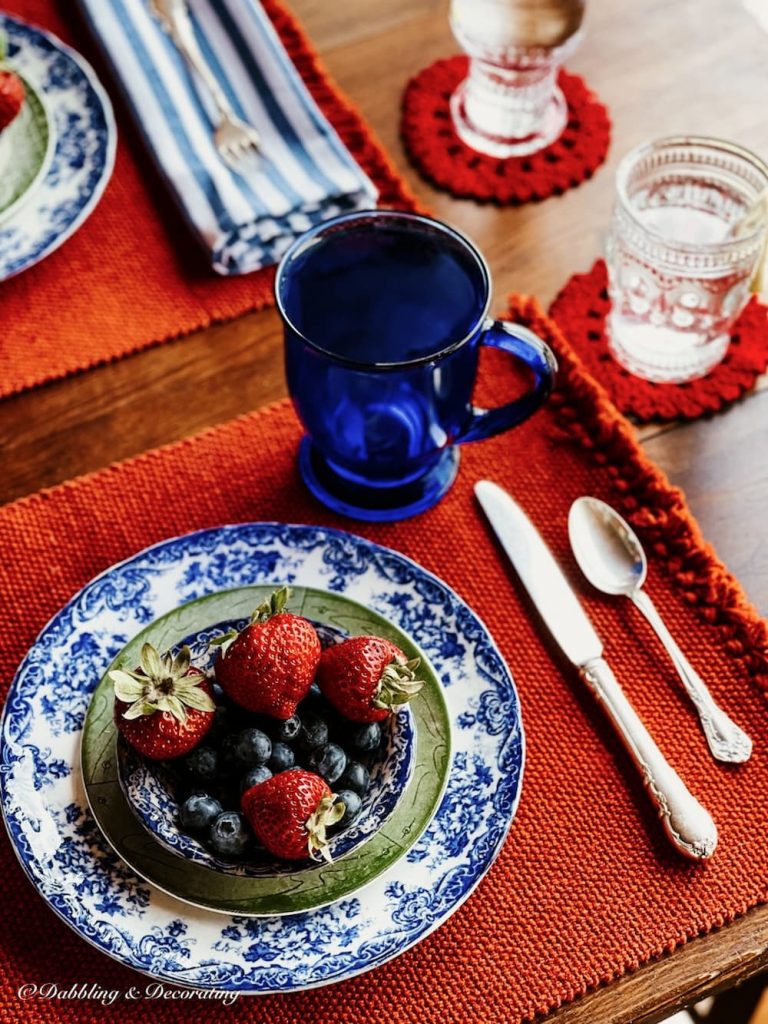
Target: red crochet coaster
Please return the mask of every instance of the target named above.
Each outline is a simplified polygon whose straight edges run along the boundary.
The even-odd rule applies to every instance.
[[[615,360],[608,347],[604,324],[611,305],[607,290],[607,268],[603,259],[597,261],[588,273],[573,275],[555,298],[549,311],[583,361],[589,373],[599,380],[617,407],[640,422],[696,418],[706,413],[716,412],[749,390],[768,365],[768,308],[753,296],[735,324],[730,346],[723,361],[704,377],[681,384],[654,383],[632,375]]]
[[[464,55],[436,61],[409,81],[403,97],[401,132],[407,151],[418,170],[432,183],[458,197],[513,205],[542,200],[553,194],[560,194],[588,179],[605,159],[609,145],[611,124],[606,108],[580,77],[561,71],[558,82],[569,107],[569,119],[563,134],[551,145],[530,156],[501,159],[480,154],[465,145],[453,129],[449,107],[450,96],[467,74],[468,60]]]

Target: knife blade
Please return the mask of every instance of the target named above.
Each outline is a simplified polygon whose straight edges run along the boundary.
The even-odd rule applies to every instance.
[[[711,816],[689,791],[682,780],[665,758],[625,695],[610,667],[603,658],[603,644],[557,561],[532,522],[510,495],[495,483],[483,479],[475,485],[475,494],[487,518],[550,634],[600,702],[641,774],[668,836],[679,851],[690,858],[698,860],[711,857],[717,845],[717,829]]]
[[[602,655],[603,645],[565,576],[543,539],[520,507],[501,487],[489,481],[480,481],[475,488],[475,493],[496,535],[550,632],[569,660],[579,667]]]

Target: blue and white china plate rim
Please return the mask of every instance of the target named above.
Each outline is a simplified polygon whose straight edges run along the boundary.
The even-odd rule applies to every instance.
[[[406,556],[341,530],[299,524],[245,523],[204,529],[161,541],[99,573],[50,619],[17,670],[3,711],[0,780],[3,818],[23,870],[53,911],[88,942],[115,959],[151,977],[180,986],[258,994],[309,989],[344,980],[381,965],[430,935],[465,902],[497,857],[519,805],[524,766],[525,743],[516,688],[502,656],[484,624],[450,587]],[[281,544],[294,555],[294,568],[321,547],[323,575],[302,576],[300,583],[345,592],[351,578],[352,599],[361,600],[416,635],[400,583],[394,590],[395,604],[386,605],[386,592],[364,599],[354,587],[379,568],[378,586],[392,585],[391,573],[397,564],[421,585],[420,602],[427,602],[426,592],[440,595],[453,616],[462,615],[464,629],[474,628],[474,653],[485,660],[476,677],[489,688],[478,694],[464,686],[446,690],[455,738],[472,729],[473,744],[456,743],[445,796],[430,826],[409,854],[409,881],[419,873],[421,861],[429,859],[426,887],[407,890],[400,864],[366,886],[368,908],[374,891],[395,903],[366,919],[355,895],[316,911],[279,918],[233,919],[205,952],[206,928],[221,928],[222,915],[192,909],[142,882],[123,866],[89,817],[79,773],[79,736],[90,690],[83,692],[78,724],[62,727],[56,735],[77,732],[77,749],[68,753],[68,759],[39,761],[40,748],[11,739],[11,726],[25,711],[39,729],[44,718],[31,716],[30,700],[40,700],[45,679],[37,677],[30,696],[21,694],[28,673],[41,663],[40,674],[54,663],[42,651],[64,617],[69,616],[106,581],[133,566],[135,586],[142,560],[151,565],[154,556],[180,548],[187,554],[207,540],[199,555],[211,555],[219,543],[226,557],[236,543],[247,545],[249,533],[257,535],[260,555],[268,535],[273,546]],[[137,938],[103,918],[94,925],[84,899],[69,893],[48,867],[55,855],[41,865],[19,820],[19,807],[9,805],[14,791],[14,766],[25,759],[22,793],[26,799],[45,787],[63,787],[74,800],[58,812],[67,822],[40,821],[31,830],[38,844],[44,831],[60,856],[63,849],[82,855],[80,865],[71,865],[72,877],[86,883],[77,870],[96,867],[107,880],[103,895],[123,917],[149,915],[144,934]],[[478,837],[466,833],[465,821],[458,832],[463,845],[457,853],[446,852],[452,808],[461,806],[460,783],[473,794],[472,811],[479,807],[478,785],[489,790],[482,811],[489,827]],[[307,967],[306,957],[319,951],[311,945],[311,928],[317,922],[328,940],[344,936],[339,952]],[[265,573],[250,564],[247,579],[232,580],[226,567],[230,586],[272,582],[272,576],[286,577],[285,571]],[[489,767],[475,750],[484,730],[489,739],[500,735],[495,763]],[[357,557],[365,552],[368,562],[346,566],[325,557],[337,546],[347,545]],[[112,654],[91,672],[93,688],[127,638],[109,636]],[[141,621],[143,625],[181,603],[219,588],[211,582],[199,593],[193,591]],[[282,950],[305,956],[305,964],[275,967]],[[439,673],[448,657],[430,650],[430,642],[418,637]],[[350,955],[348,947],[366,926],[375,932]],[[67,826],[82,842],[61,842]],[[458,716],[452,703],[464,695],[464,710]],[[258,941],[240,950],[245,933]],[[134,602],[128,610],[142,614],[146,609]],[[23,753],[7,758],[13,743]],[[467,763],[471,751],[474,779],[468,774]],[[432,833],[443,830],[440,844],[432,841]],[[456,861],[450,872],[440,861]],[[388,569],[388,576],[376,564],[377,557]],[[53,801],[38,802],[43,808],[53,808]],[[49,893],[40,886],[54,879]],[[423,623],[435,623],[436,610]],[[23,789],[24,782],[33,784],[35,792]],[[387,931],[394,921],[401,932]],[[149,927],[153,920],[175,918]],[[234,949],[234,960],[223,960]],[[67,629],[64,643],[74,635]],[[361,918],[359,926],[346,923]]]
[[[23,203],[10,217],[0,220],[0,281],[6,280],[27,269],[54,252],[78,230],[96,207],[111,177],[116,155],[117,129],[110,99],[90,64],[80,54],[49,31],[4,12],[0,12],[0,29],[6,30],[10,46],[20,45],[18,40],[25,37],[27,46],[12,54],[11,64],[22,76],[27,77],[44,102],[51,126],[54,148],[45,175],[38,178],[31,195],[25,196]],[[45,66],[41,49],[49,50],[55,55],[49,60],[52,65],[56,54],[64,56],[75,66],[80,77],[68,90],[79,89],[91,94],[92,109],[80,106],[80,112],[91,116],[87,131],[97,144],[91,153],[84,138],[86,127],[66,117],[68,131],[62,132],[56,121],[59,100],[34,71]],[[67,181],[66,171],[76,168],[78,159],[83,161],[79,172],[93,177],[93,183],[85,182],[73,189],[76,180],[73,173]],[[72,192],[63,203],[67,184]],[[61,183],[61,170],[65,171],[63,187]],[[75,98],[74,93],[67,102],[70,106]],[[12,239],[10,232],[15,232],[16,242]],[[67,113],[61,99],[63,114]],[[19,251],[12,255],[14,245]]]

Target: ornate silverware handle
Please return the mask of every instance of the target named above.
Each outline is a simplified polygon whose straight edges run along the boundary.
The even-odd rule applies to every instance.
[[[234,116],[234,111],[219,83],[200,50],[189,13],[186,0],[150,0],[150,6],[181,54],[206,87],[222,115],[229,117]]]
[[[716,825],[708,812],[689,791],[682,780],[667,761],[623,692],[612,670],[602,658],[595,658],[581,668],[581,675],[606,710],[642,775],[650,796],[656,805],[668,836],[681,853],[692,859],[707,859],[714,853],[718,839]]]
[[[631,596],[633,602],[646,618],[670,656],[687,693],[697,710],[706,739],[713,756],[720,761],[732,763],[742,763],[749,759],[752,749],[752,742],[748,735],[716,704],[704,681],[690,663],[674,639],[650,598],[643,590],[637,590]]]

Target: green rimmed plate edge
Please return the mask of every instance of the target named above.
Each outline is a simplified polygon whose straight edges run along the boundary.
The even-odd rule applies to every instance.
[[[16,71],[24,84],[25,92],[25,105],[18,117],[0,136],[0,176],[8,180],[9,162],[15,159],[18,149],[16,137],[32,124],[36,129],[36,138],[40,141],[26,163],[13,178],[12,191],[4,200],[0,191],[0,223],[15,215],[33,194],[36,186],[44,177],[50,167],[55,147],[55,135],[54,126],[42,93],[23,75]]]

